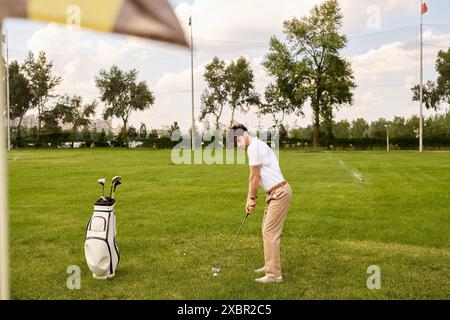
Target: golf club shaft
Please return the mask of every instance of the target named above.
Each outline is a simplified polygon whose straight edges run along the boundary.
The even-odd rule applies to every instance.
[[[220,269],[222,269],[225,265],[229,258],[232,250],[235,244],[242,229],[249,215],[248,213],[247,213],[242,222],[234,239],[229,249],[222,265]]]

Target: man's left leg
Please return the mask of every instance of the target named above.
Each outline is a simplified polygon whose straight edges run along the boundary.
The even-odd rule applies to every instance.
[[[280,240],[286,215],[292,198],[292,191],[288,183],[275,191],[268,199],[267,209],[264,220],[263,232],[264,246],[265,266],[266,276],[270,278],[277,278],[281,277]]]

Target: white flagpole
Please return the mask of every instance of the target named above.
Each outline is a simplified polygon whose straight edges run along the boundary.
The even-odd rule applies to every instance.
[[[196,149],[195,148],[195,125],[194,104],[194,80],[193,59],[193,32],[192,19],[192,15],[189,19],[191,44],[190,42],[191,50],[191,99],[192,107],[191,105],[192,111],[191,109],[192,117],[192,130],[191,128],[192,150]]]
[[[423,14],[422,10],[423,0],[421,0],[420,11],[421,20],[420,23],[420,101],[419,132],[419,151],[423,153],[423,23],[422,25],[423,18]]]
[[[7,119],[7,135],[8,151],[12,150],[11,149],[11,142],[10,113],[10,98],[9,67],[9,40],[8,31],[9,30],[5,29],[5,35],[6,57],[6,97]]]
[[[8,213],[7,184],[7,172],[6,137],[4,123],[5,97],[4,74],[5,76],[3,53],[3,44],[0,40],[0,60],[1,58],[0,67],[0,300],[9,300],[9,267],[8,244]],[[2,28],[2,21],[0,17],[0,32]]]

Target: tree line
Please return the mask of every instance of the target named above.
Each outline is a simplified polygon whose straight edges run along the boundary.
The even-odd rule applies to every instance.
[[[15,129],[14,140],[16,146],[22,145],[23,134],[21,125],[24,117],[28,111],[33,110],[37,111],[37,128],[33,131],[26,132],[35,136],[34,146],[42,146],[43,142],[48,143],[42,136],[51,137],[63,133],[60,124],[72,124],[71,135],[74,136],[87,131],[95,115],[98,104],[96,100],[85,102],[80,95],[56,95],[54,92],[63,79],[59,76],[54,75],[53,68],[53,62],[48,60],[45,52],[40,52],[37,57],[30,51],[22,65],[17,61],[12,61],[9,66],[10,102],[10,111],[11,119],[18,119],[18,124]],[[107,120],[115,117],[122,120],[123,124],[121,138],[126,144],[128,140],[127,127],[130,115],[134,111],[142,111],[150,108],[154,104],[155,98],[145,81],[137,81],[138,74],[137,70],[123,71],[114,65],[108,70],[101,69],[95,80],[96,85],[100,93],[100,99],[105,105],[102,115],[103,119]]]
[[[384,118],[369,122],[362,118],[351,121],[345,120],[333,121],[331,125],[332,133],[330,137],[326,124],[321,122],[319,136],[322,142],[322,146],[328,149],[339,148],[370,149],[381,149],[386,147],[386,138],[388,134],[393,149],[417,149],[419,118],[414,115],[408,118],[396,116],[391,121]],[[48,133],[41,140],[54,146],[60,146],[69,141],[81,143],[87,147],[95,146],[100,147],[122,147],[125,143],[121,134],[116,135],[110,131],[87,130],[83,128],[80,132],[65,131]],[[163,126],[159,129],[149,128],[142,122],[138,128],[129,125],[126,134],[129,140],[135,142],[142,147],[162,149],[169,149],[176,145],[179,141],[172,141],[172,133],[176,130],[180,130],[178,122]],[[427,147],[434,148],[450,148],[450,109],[442,113],[431,116],[424,119],[424,137]],[[280,124],[278,128],[279,147],[284,148],[313,148],[312,134],[314,129],[312,124],[305,127],[284,125]],[[37,141],[37,127],[32,128],[23,128],[22,146],[35,145]],[[274,128],[257,128],[255,134],[264,134],[270,138]],[[195,130],[200,142],[200,132]],[[190,131],[185,136],[190,138]],[[227,137],[223,135],[224,142]]]

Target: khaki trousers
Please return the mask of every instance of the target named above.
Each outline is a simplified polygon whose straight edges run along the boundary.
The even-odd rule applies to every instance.
[[[263,220],[262,225],[262,231],[264,246],[265,272],[267,277],[277,277],[281,276],[280,245],[280,240],[286,215],[292,198],[292,191],[290,186],[288,183],[274,190],[271,194],[267,195]]]

